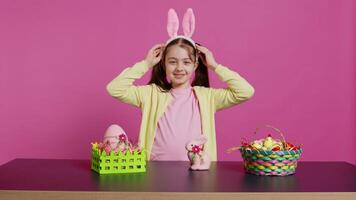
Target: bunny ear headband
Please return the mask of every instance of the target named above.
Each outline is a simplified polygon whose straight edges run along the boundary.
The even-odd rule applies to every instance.
[[[183,38],[189,41],[195,48],[195,43],[191,38],[194,32],[195,28],[195,17],[192,9],[190,8],[189,7],[184,15],[182,24],[184,35],[177,35],[179,27],[179,20],[177,14],[174,9],[171,8],[168,12],[167,32],[170,37],[166,43],[166,45],[172,41],[178,38]]]

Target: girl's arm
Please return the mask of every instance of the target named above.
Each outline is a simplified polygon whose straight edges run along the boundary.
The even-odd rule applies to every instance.
[[[142,61],[137,63],[133,66],[125,69],[113,80],[108,84],[106,88],[110,95],[125,103],[127,103],[139,107],[144,103],[144,94],[148,94],[147,90],[153,88],[149,85],[141,86],[136,86],[132,84],[135,80],[140,78],[149,70],[150,66],[154,66],[159,62],[162,57],[162,52],[164,48],[163,44],[155,44],[148,52],[146,58]]]
[[[221,65],[216,63],[215,59],[211,51],[207,48],[198,44],[197,47],[200,56],[207,67],[216,72],[220,79],[228,84],[228,88],[224,89],[218,89],[210,88],[211,92],[214,103],[215,111],[225,108],[227,108],[240,103],[247,100],[253,96],[254,92],[254,88],[243,78],[237,73]]]
[[[149,87],[148,85],[144,86],[136,86],[132,83],[137,79],[141,78],[149,69],[149,66],[145,59],[142,61],[137,63],[133,66],[125,69],[114,79],[106,86],[106,88],[110,95],[119,100],[126,103],[133,105],[140,108],[144,100],[143,95],[143,91],[148,89]]]
[[[227,83],[228,87],[223,89],[219,89],[211,88],[211,93],[214,100],[214,105],[216,111],[233,106],[234,105],[241,103],[249,99],[253,96],[254,92],[253,86],[249,84],[246,80],[237,73],[219,64],[216,66],[215,71],[221,80]]]

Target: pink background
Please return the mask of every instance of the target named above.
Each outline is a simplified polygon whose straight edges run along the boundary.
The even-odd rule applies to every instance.
[[[256,88],[255,96],[248,102],[216,114],[216,122],[219,160],[241,160],[239,153],[225,154],[225,150],[240,143],[241,136],[252,139],[254,129],[262,124],[271,124],[285,132],[286,139],[294,143],[304,145],[303,161],[346,161],[356,164],[356,88],[355,56],[356,34],[356,2],[351,0],[306,0],[194,1],[107,1],[68,0],[62,1],[33,0],[29,1],[1,0],[0,8],[0,164],[16,158],[45,158],[90,159],[90,142],[100,140],[106,128],[113,123],[120,124],[133,139],[137,138],[140,124],[140,112],[137,108],[118,102],[108,95],[105,88],[106,84],[125,68],[144,58],[148,50],[153,44],[167,41],[166,18],[168,9],[172,7],[176,9],[180,18],[189,6],[195,11],[197,29],[193,38],[213,51],[216,61],[240,73]],[[211,82],[214,87],[225,87],[212,71]],[[150,76],[148,72],[137,84],[145,84]],[[262,129],[257,137],[263,137],[270,131]]]

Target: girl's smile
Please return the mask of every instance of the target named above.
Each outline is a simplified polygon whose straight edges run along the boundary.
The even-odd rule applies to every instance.
[[[174,76],[179,79],[180,78],[182,78],[186,75],[184,74],[179,73],[181,74],[175,74],[174,72]]]

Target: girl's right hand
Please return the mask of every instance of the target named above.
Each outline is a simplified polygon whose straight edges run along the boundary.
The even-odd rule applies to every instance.
[[[160,61],[162,57],[162,53],[165,45],[162,42],[161,44],[157,44],[152,47],[149,51],[145,59],[146,61],[149,65],[149,67],[153,67],[154,66]]]

